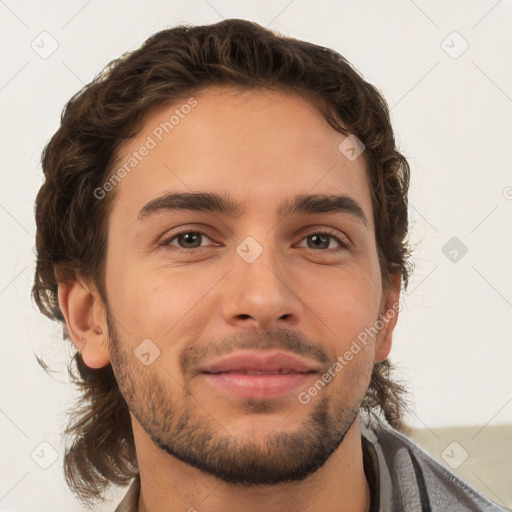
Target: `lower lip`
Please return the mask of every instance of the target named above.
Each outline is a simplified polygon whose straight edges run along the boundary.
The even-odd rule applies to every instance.
[[[257,375],[239,374],[231,373],[203,374],[209,383],[218,388],[222,389],[240,397],[263,398],[270,398],[280,396],[284,394],[289,393],[300,386],[305,384],[315,373],[309,373],[272,374],[262,375]]]

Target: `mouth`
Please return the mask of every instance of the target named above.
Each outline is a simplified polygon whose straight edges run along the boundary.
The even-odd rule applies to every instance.
[[[300,372],[289,369],[279,369],[275,371],[270,370],[264,371],[266,370],[252,370],[243,368],[239,370],[235,370],[212,372],[204,372],[212,375],[221,374],[230,374],[253,375],[286,375],[294,373],[311,373],[309,372]]]
[[[319,373],[319,367],[316,363],[302,359],[294,355],[281,352],[263,353],[255,351],[235,354],[200,368],[200,373],[205,379],[208,384],[220,391],[236,396],[250,398],[271,398],[289,394],[300,386],[304,386],[313,376]]]

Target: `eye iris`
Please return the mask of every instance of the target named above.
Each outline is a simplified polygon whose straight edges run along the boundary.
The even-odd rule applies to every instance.
[[[194,242],[196,242],[200,241],[200,234],[195,232],[186,232],[188,233],[179,234],[178,239],[180,242],[180,246],[184,240],[185,245],[186,244],[192,243],[194,248],[200,246],[200,242],[199,245]],[[184,247],[187,248],[191,248],[189,247]]]
[[[328,248],[329,246],[329,240],[330,236],[328,235],[322,235],[314,234],[316,235],[311,235],[309,238],[312,240],[314,240],[314,244],[313,248],[319,248],[319,245],[315,243],[319,240],[320,244],[323,244],[324,246],[320,248]]]

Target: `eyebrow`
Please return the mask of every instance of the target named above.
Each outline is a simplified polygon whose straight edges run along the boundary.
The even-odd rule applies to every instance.
[[[169,193],[150,201],[140,210],[137,216],[137,220],[143,220],[152,215],[160,212],[184,210],[218,213],[237,218],[245,212],[244,204],[234,201],[230,196],[213,193]],[[361,221],[368,228],[368,221],[362,208],[357,201],[346,195],[298,194],[291,200],[286,200],[278,207],[277,214],[282,217],[300,213],[306,214],[311,213],[315,214],[322,213],[337,213],[350,214]]]

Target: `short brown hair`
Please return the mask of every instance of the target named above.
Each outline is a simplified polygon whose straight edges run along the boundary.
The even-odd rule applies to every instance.
[[[397,150],[386,102],[377,89],[363,79],[347,60],[334,50],[282,35],[245,20],[230,19],[212,25],[200,26],[181,25],[155,33],[138,49],[114,60],[91,82],[69,100],[62,113],[60,126],[43,151],[42,162],[45,180],[38,193],[35,207],[37,263],[32,295],[42,313],[63,324],[63,339],[71,340],[58,301],[58,282],[81,275],[95,284],[105,304],[105,266],[107,243],[107,223],[115,192],[110,193],[100,202],[93,193],[111,174],[121,145],[137,133],[150,110],[194,94],[212,85],[231,85],[242,89],[265,88],[302,95],[317,108],[334,129],[346,135],[355,134],[365,145],[364,155],[370,181],[378,256],[384,288],[389,287],[391,274],[400,273],[406,289],[410,270],[409,251],[406,239],[408,229],[407,198],[410,170],[406,159]],[[79,499],[86,503],[99,498],[110,484],[125,485],[138,471],[128,407],[120,392],[110,364],[100,369],[88,368],[77,352],[69,366],[70,376],[83,392],[80,404],[73,410],[65,434],[74,440],[65,452],[64,465],[66,480]],[[400,429],[405,387],[390,379],[391,363],[386,360],[375,364],[362,408],[379,410],[391,425]]]

